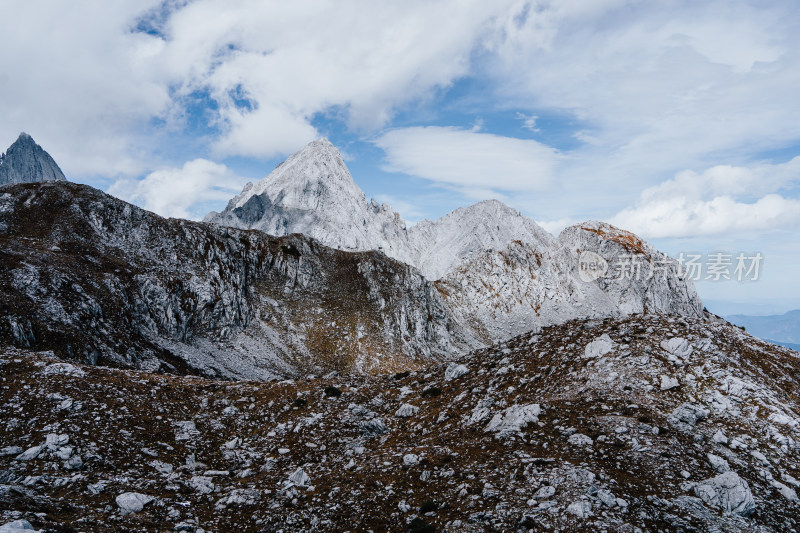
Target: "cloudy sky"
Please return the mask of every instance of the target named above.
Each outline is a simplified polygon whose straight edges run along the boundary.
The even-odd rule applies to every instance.
[[[800,8],[795,1],[565,0],[543,1],[356,1],[86,0],[60,1],[14,0],[4,3],[0,26],[0,143],[7,146],[24,130],[51,153],[71,180],[92,185],[166,216],[200,218],[211,209],[219,209],[248,181],[261,179],[281,160],[316,137],[326,136],[341,149],[357,183],[371,196],[389,203],[411,222],[438,217],[459,206],[487,198],[500,198],[555,232],[585,218],[607,220],[641,235],[669,254],[762,253],[759,281],[700,281],[697,285],[712,312],[780,312],[799,307],[800,211]]]

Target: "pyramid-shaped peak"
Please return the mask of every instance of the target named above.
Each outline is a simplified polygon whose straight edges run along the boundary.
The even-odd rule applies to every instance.
[[[307,208],[311,194],[319,197],[311,203],[317,206],[320,194],[340,198],[349,197],[361,203],[366,203],[363,192],[355,183],[338,149],[326,138],[321,138],[311,142],[281,163],[264,179],[253,185],[249,185],[229,204],[229,208],[242,207],[252,196],[267,195],[271,201],[280,201],[287,205]]]
[[[63,173],[51,156],[40,146],[36,143],[28,133],[21,132],[17,139],[0,158],[0,185],[23,183],[30,183],[46,181],[62,181],[66,179]]]

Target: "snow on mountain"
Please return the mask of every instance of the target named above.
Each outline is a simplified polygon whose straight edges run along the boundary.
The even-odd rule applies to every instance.
[[[487,249],[502,249],[515,239],[545,247],[552,243],[552,237],[532,220],[498,201],[492,200],[457,210],[434,222],[425,220],[411,228],[388,205],[369,200],[355,183],[337,149],[326,138],[311,143],[279,165],[271,174],[257,184],[248,184],[241,193],[232,199],[222,213],[211,212],[204,221],[237,228],[257,229],[276,236],[301,233],[316,239],[327,246],[353,251],[379,250],[391,257],[416,267],[430,280],[439,279],[464,260]]]
[[[299,232],[313,238],[327,246],[352,251],[382,250],[385,254],[409,263],[406,223],[387,205],[368,200],[353,180],[338,150],[325,138],[313,142],[278,166],[270,175],[256,185],[248,184],[241,193],[232,199],[222,213],[211,212],[204,221],[245,229],[257,229],[277,237]]]
[[[0,186],[10,184],[49,181],[63,181],[67,179],[52,157],[27,134],[23,132],[18,138],[8,149],[6,153],[0,155]]]
[[[577,318],[603,317],[648,312],[702,316],[702,306],[691,281],[680,278],[677,264],[634,235],[600,222],[589,222],[567,229],[555,239],[534,221],[496,200],[488,200],[453,212],[436,221],[425,220],[408,229],[402,219],[387,206],[368,201],[353,180],[336,148],[325,139],[312,143],[288,159],[257,185],[248,184],[221,214],[211,213],[205,221],[234,227],[259,229],[278,236],[296,232],[311,236],[326,245],[348,250],[379,250],[389,256],[418,268],[427,279],[434,280],[461,330],[460,334],[473,343],[488,343],[520,334],[533,328]],[[586,277],[579,267],[586,251],[607,269],[598,275]],[[636,263],[636,272],[626,271],[626,263]]]
[[[430,279],[437,280],[444,276],[466,260],[487,250],[502,250],[514,241],[524,242],[542,250],[548,248],[553,242],[553,237],[531,219],[524,216],[519,212],[496,200],[487,200],[465,208],[460,208],[434,222],[424,220],[409,229],[409,240],[415,255],[412,262]]]

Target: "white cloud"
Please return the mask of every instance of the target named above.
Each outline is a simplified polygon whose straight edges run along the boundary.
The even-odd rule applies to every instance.
[[[527,115],[523,113],[518,112],[516,116],[523,122],[523,128],[527,129],[533,132],[539,132],[542,131],[538,128],[536,123],[539,118],[537,115]]]
[[[751,167],[715,166],[700,174],[690,171],[679,172],[674,178],[643,191],[637,204],[618,213],[610,222],[650,238],[660,238],[723,234],[733,232],[762,231],[783,228],[800,222],[800,200],[778,194],[782,190],[791,191],[793,187],[800,185],[800,156],[786,163],[780,164],[758,164]]]
[[[480,192],[484,197],[498,197],[498,191],[523,191],[540,190],[551,183],[555,169],[563,157],[557,151],[538,142],[449,127],[428,126],[397,129],[386,132],[372,141],[386,153],[385,171],[400,172],[429,180],[438,184],[457,188],[462,191]]]
[[[505,9],[504,2],[473,2],[400,3],[384,1],[363,3],[324,1],[320,2],[268,3],[255,0],[232,3],[221,0],[199,0],[175,12],[165,24],[165,44],[161,59],[179,82],[183,94],[205,89],[220,106],[218,118],[223,134],[215,146],[220,153],[267,157],[293,150],[316,136],[312,123],[314,115],[338,107],[351,127],[369,130],[385,125],[397,107],[428,97],[434,90],[445,87],[470,71],[470,54],[482,34],[488,29],[488,20]],[[247,97],[247,106],[231,94]]]
[[[245,180],[234,175],[226,166],[203,159],[196,159],[186,163],[180,168],[167,168],[152,172],[142,180],[130,179],[120,179],[110,187],[109,193],[131,202],[165,217],[201,219],[208,211],[207,204],[211,202],[216,203],[229,199],[241,189]]]
[[[537,10],[524,3],[498,22],[497,30],[488,41],[479,68],[494,80],[496,98],[512,109],[526,109],[538,114],[543,110],[574,117],[574,137],[587,143],[571,151],[570,162],[559,175],[584,193],[580,199],[585,207],[608,191],[621,202],[628,202],[645,186],[685,168],[707,168],[722,161],[748,164],[757,153],[800,140],[800,107],[794,105],[796,89],[800,84],[800,27],[793,2],[781,1],[759,4],[733,0],[704,2],[568,1],[538,4]]]
[[[68,175],[135,173],[143,169],[142,147],[147,143],[140,130],[152,117],[161,115],[169,104],[168,89],[154,77],[150,65],[145,58],[154,41],[151,36],[129,32],[132,20],[156,1],[129,0],[115,2],[5,2],[0,22],[0,74],[0,137],[10,144],[20,131],[28,132],[53,155]]]
[[[313,125],[315,115],[337,109],[351,128],[369,130],[384,126],[400,106],[425,100],[471,70],[471,52],[490,27],[490,21],[514,2],[455,1],[403,3],[389,1],[361,2],[338,1],[288,2],[201,0],[190,2],[123,0],[111,3],[77,0],[66,3],[48,3],[45,9],[38,3],[19,1],[4,4],[0,25],[0,47],[8,52],[0,55],[1,116],[0,137],[12,141],[20,131],[27,131],[43,144],[72,176],[139,174],[160,163],[151,159],[178,135],[187,134],[191,142],[206,142],[220,155],[271,157],[293,151],[318,135]],[[219,129],[199,141],[190,138],[199,134],[185,130],[191,121]],[[214,101],[199,117],[191,106],[199,95]]]

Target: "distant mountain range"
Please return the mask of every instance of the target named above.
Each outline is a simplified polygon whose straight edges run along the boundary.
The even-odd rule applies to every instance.
[[[275,236],[302,233],[332,247],[352,251],[378,251],[418,269],[426,279],[436,282],[436,287],[473,342],[484,344],[523,333],[533,328],[580,317],[600,317],[649,311],[701,316],[703,307],[691,281],[680,279],[676,262],[630,233],[600,222],[587,222],[568,228],[555,238],[534,221],[495,199],[458,209],[436,221],[425,220],[409,228],[400,215],[387,205],[368,200],[351,176],[338,150],[326,139],[314,141],[282,163],[258,184],[248,184],[220,213],[210,212],[205,222],[241,229],[258,229]],[[579,266],[581,254],[594,251],[609,268],[599,279],[587,281],[580,277]],[[619,276],[621,264],[633,257],[643,265],[643,276]],[[647,269],[657,264],[664,271],[647,278]]]
[[[337,149],[326,140],[313,142],[230,201],[223,213],[211,213],[204,223],[165,219],[91,188],[58,180],[2,186],[0,199],[0,339],[32,349],[51,349],[62,355],[89,362],[238,378],[265,378],[332,371],[376,372],[410,368],[445,359],[545,326],[579,318],[596,319],[650,313],[703,317],[703,307],[691,281],[679,277],[677,263],[634,235],[604,223],[588,222],[570,227],[555,238],[521,213],[493,200],[457,210],[435,222],[424,221],[411,228],[388,206],[369,201],[355,184]],[[48,168],[50,158],[26,136],[20,139],[32,169]],[[619,275],[624,261],[635,261],[644,267],[643,275]],[[604,266],[587,277],[580,266],[587,253],[591,263]],[[657,265],[660,271],[648,277],[646,270]]]
[[[782,315],[754,316],[738,314],[724,317],[730,322],[745,328],[751,334],[758,337],[796,350],[800,350],[800,310],[792,310]]]

